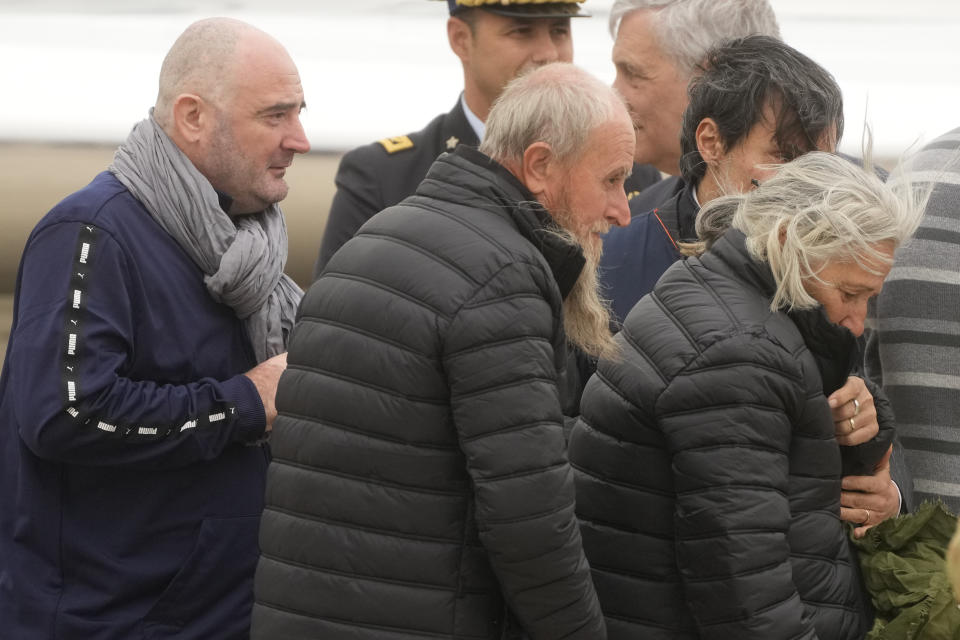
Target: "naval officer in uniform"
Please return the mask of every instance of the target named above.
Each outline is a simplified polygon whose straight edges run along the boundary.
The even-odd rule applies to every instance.
[[[485,121],[493,103],[510,80],[529,68],[557,61],[571,62],[573,55],[570,18],[588,16],[579,8],[583,0],[560,0],[545,3],[532,0],[448,0],[450,17],[447,23],[448,40],[451,48],[462,62],[465,88],[450,112],[437,116],[421,131],[378,141],[352,150],[342,158],[335,180],[337,188],[329,213],[314,274],[318,276],[334,253],[373,215],[412,194],[437,156],[462,144],[476,146],[483,137]],[[636,192],[660,179],[660,173],[651,166],[637,164],[625,187],[628,192]]]

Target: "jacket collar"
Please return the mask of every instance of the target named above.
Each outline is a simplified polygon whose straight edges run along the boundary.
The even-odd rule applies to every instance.
[[[700,259],[709,268],[716,270],[717,265],[710,263],[720,262],[723,266],[723,270],[732,271],[732,275],[757,291],[765,298],[772,299],[776,289],[776,285],[772,272],[767,263],[758,262],[752,259],[747,251],[745,235],[741,231],[731,228],[726,231]]]
[[[479,145],[480,142],[474,129],[469,122],[464,112],[460,98],[445,118],[440,143],[442,148],[438,149],[438,154],[451,149],[448,146],[448,142],[452,138],[456,139],[456,144],[463,144],[475,147]]]
[[[693,242],[697,239],[695,228],[696,218],[700,208],[693,196],[693,187],[685,183],[680,179],[681,186],[670,198],[655,210],[674,242]]]
[[[839,325],[830,322],[823,308],[819,307],[811,309],[787,311],[787,313],[803,337],[805,344],[814,356],[821,374],[824,395],[829,395],[844,385],[847,377],[857,369],[862,356],[859,342],[849,330]]]
[[[490,179],[490,186],[481,192],[484,196],[498,203],[514,222],[520,234],[533,244],[544,257],[558,286],[561,296],[565,299],[575,284],[586,262],[581,247],[556,234],[559,227],[544,207],[517,177],[503,166],[475,149],[465,145],[459,145],[453,153],[441,156],[441,161],[449,161],[458,164],[466,162],[487,172]]]
[[[821,305],[813,309],[795,310],[786,312],[801,335],[806,346],[814,356],[823,381],[823,391],[827,396],[840,388],[845,382],[848,375],[856,370],[861,355],[858,341],[849,330],[830,321]],[[755,288],[768,300],[772,299],[776,289],[776,283],[768,264],[754,261],[747,252],[744,233],[735,229],[730,229],[718,240],[704,257],[704,263],[709,265],[711,255],[722,262],[739,278]]]

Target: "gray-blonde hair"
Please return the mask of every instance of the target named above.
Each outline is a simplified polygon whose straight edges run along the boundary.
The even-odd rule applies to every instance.
[[[708,203],[700,212],[697,222],[698,236],[709,246],[730,226],[745,233],[748,252],[755,261],[769,263],[776,283],[776,291],[771,303],[771,310],[814,308],[820,304],[805,290],[804,281],[816,276],[827,263],[855,262],[870,272],[869,264],[890,263],[891,257],[877,248],[888,243],[895,248],[908,239],[918,226],[929,190],[922,193],[905,180],[883,183],[866,161],[866,169],[834,154],[814,151],[773,169],[777,172],[759,187],[745,194],[723,196]]]
[[[558,160],[562,161],[580,154],[594,128],[618,117],[628,118],[624,102],[616,91],[587,72],[569,63],[552,63],[534,69],[512,80],[494,103],[487,120],[485,134],[479,150],[500,163],[521,161],[527,148],[535,142],[546,142]]]
[[[764,35],[776,38],[781,38],[778,22],[768,0],[617,0],[611,9],[609,23],[610,32],[615,38],[622,18],[636,10],[653,10],[653,20],[651,24],[662,51],[670,58],[677,70],[686,73],[693,73],[710,49],[722,41],[754,35]]]

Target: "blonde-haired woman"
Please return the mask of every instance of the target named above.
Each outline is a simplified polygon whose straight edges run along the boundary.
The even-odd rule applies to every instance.
[[[623,351],[619,358],[601,361],[582,398],[582,415],[571,436],[569,455],[577,475],[577,505],[585,551],[593,571],[610,638],[860,639],[869,628],[870,618],[853,551],[840,518],[841,453],[827,396],[844,382],[858,356],[855,336],[862,332],[868,299],[881,289],[897,246],[909,237],[918,223],[919,206],[871,174],[832,154],[813,152],[785,165],[752,192],[711,201],[699,215],[706,251],[670,267],[652,292],[634,307],[617,339]],[[869,467],[886,455],[892,434],[882,427],[875,437],[850,452],[849,458]]]

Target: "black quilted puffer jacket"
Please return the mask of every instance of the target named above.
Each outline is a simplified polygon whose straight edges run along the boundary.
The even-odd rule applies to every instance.
[[[829,323],[821,308],[792,315],[769,310],[775,284],[768,265],[754,262],[746,252],[744,234],[731,229],[704,256],[676,263],[631,311],[617,339],[623,350],[619,362],[603,361],[583,393],[582,414],[571,435],[569,455],[576,474],[577,508],[585,548],[611,638],[749,640],[860,639],[869,623],[854,553],[840,518],[841,456],[824,390],[843,384],[856,346],[852,333]],[[887,427],[864,449],[876,462],[891,441],[892,432]]]
[[[494,639],[521,633],[542,640],[606,638],[604,623],[583,552],[574,509],[573,473],[567,462],[557,381],[566,359],[561,302],[585,264],[579,248],[546,231],[551,219],[517,179],[480,153],[463,147],[438,159],[414,196],[372,218],[333,258],[303,300],[277,397],[279,415],[270,441],[274,458],[269,468],[252,636],[258,639],[314,638],[327,640]]]

